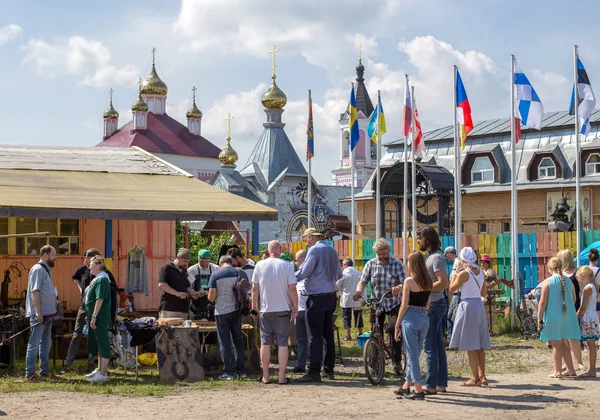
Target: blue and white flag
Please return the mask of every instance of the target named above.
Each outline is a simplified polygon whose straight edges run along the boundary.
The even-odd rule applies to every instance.
[[[596,105],[596,99],[586,71],[582,63],[578,57],[577,62],[577,78],[578,100],[578,111],[580,122],[581,134],[587,135],[590,131],[589,117],[591,117],[593,110]],[[574,116],[574,89],[573,87],[569,109],[569,114]]]
[[[538,95],[526,76],[520,68],[515,59],[514,64],[515,116],[523,125],[529,128],[541,129],[543,116],[543,106]],[[517,143],[520,136],[516,136]]]

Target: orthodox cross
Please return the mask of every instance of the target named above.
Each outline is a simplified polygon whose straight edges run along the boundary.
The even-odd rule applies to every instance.
[[[138,81],[139,91],[141,92],[143,82],[141,78],[139,78]]]
[[[110,98],[110,102],[112,105],[113,93],[114,91],[112,87],[111,87],[109,91]]]
[[[362,44],[359,44],[358,48],[359,56],[359,61],[363,60],[362,59],[362,51],[363,47]]]
[[[227,122],[227,137],[228,141],[230,139],[231,125],[231,121],[233,118],[229,112],[227,116],[225,119]]]
[[[196,91],[197,89],[194,85],[192,89],[193,95],[193,101],[195,102],[196,95]]]
[[[156,48],[153,47],[152,51],[151,49],[152,55],[152,63],[154,66],[155,62],[155,56]]]
[[[275,76],[275,70],[276,66],[275,61],[275,55],[278,51],[279,52],[281,51],[278,49],[273,45],[271,50],[269,52],[272,56],[272,75]]]

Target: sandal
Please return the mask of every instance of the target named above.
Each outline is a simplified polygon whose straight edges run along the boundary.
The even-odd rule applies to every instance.
[[[485,376],[480,378],[480,382],[481,386],[488,386],[489,384],[489,383],[486,377]]]
[[[548,378],[553,379],[562,379],[562,374],[560,373],[554,373],[550,375],[549,374]]]
[[[431,391],[427,389],[423,389],[422,393],[423,392],[426,395],[436,395],[437,393],[437,391]]]
[[[470,378],[469,380],[462,382],[459,385],[463,387],[477,387],[481,386],[480,381],[473,378]]]
[[[45,380],[35,373],[30,376],[26,377],[26,380],[29,382],[42,382]]]
[[[592,372],[588,370],[586,370],[586,371],[578,375],[577,378],[594,378],[597,376],[595,372]]]
[[[259,382],[265,385],[273,383],[268,379],[267,378],[266,382],[262,376],[259,376],[257,380]]]
[[[405,389],[401,387],[394,391],[394,393],[395,395],[400,396],[404,395],[408,395],[412,392],[411,391],[410,387]]]
[[[577,373],[574,371],[569,372],[567,371],[568,372],[563,372],[562,376],[565,377],[577,377]]]

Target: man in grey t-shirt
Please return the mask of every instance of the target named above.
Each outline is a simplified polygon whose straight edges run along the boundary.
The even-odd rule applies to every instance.
[[[419,230],[417,239],[420,250],[429,254],[426,263],[428,272],[433,282],[430,297],[430,307],[428,313],[430,324],[424,345],[427,365],[427,373],[425,383],[426,391],[433,393],[446,390],[448,379],[448,372],[443,331],[443,324],[448,308],[447,301],[444,296],[444,292],[449,286],[448,276],[446,270],[446,258],[440,249],[441,243],[439,235],[433,227],[427,227]]]

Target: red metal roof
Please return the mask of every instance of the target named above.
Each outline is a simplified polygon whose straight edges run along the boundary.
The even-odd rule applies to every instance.
[[[152,153],[163,153],[198,157],[217,158],[221,150],[202,136],[197,136],[191,133],[186,126],[167,115],[155,115],[149,111],[147,119],[147,130],[132,130],[133,126],[133,121],[131,121],[117,131],[111,136],[97,145],[97,147],[129,147],[136,146]]]

